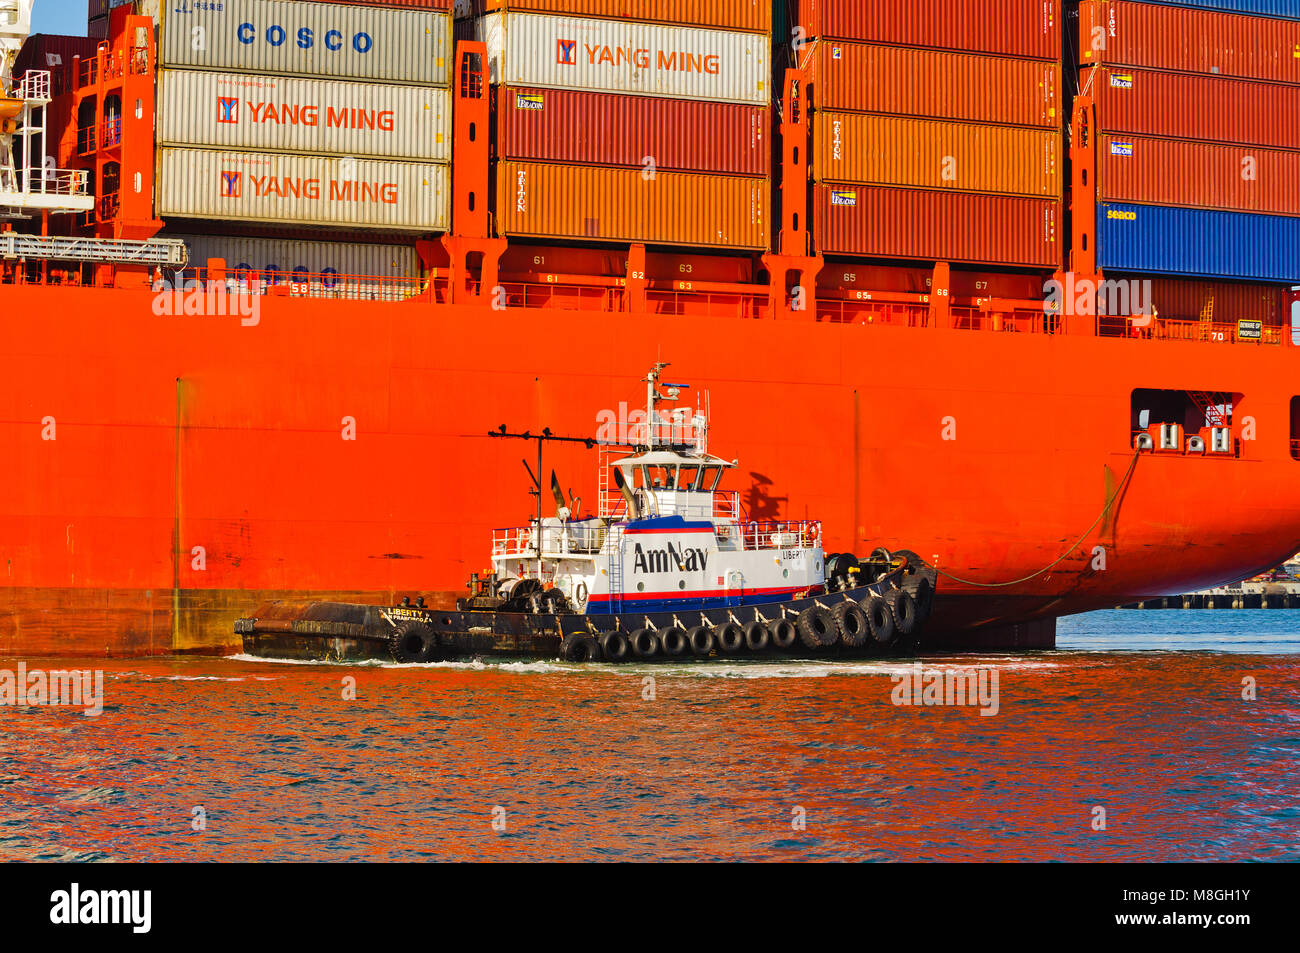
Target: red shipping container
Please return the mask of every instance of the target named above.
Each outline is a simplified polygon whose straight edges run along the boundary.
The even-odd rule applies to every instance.
[[[813,102],[816,107],[855,112],[868,112],[1024,126],[1057,127],[1060,113],[1060,64],[1021,59],[846,42],[818,42],[811,57]]]
[[[478,16],[488,12],[501,11],[527,12],[589,18],[631,20],[769,34],[772,27],[772,0],[616,0],[456,0],[455,7],[457,17]]]
[[[1300,152],[1263,149],[1246,146],[1139,137],[1122,137],[1105,134],[1098,141],[1099,197],[1103,201],[1196,207],[1300,216]]]
[[[819,185],[814,187],[813,212],[816,250],[822,253],[937,261],[962,262],[1014,267],[1059,268],[1061,255],[1058,232],[1062,206],[1056,200],[882,187],[843,187]]]
[[[47,71],[56,74],[72,69],[76,57],[87,59],[94,57],[98,43],[94,38],[48,34],[34,34],[27,39],[16,56],[12,70],[13,77],[19,77],[28,70]]]
[[[805,30],[807,37],[862,41],[1058,61],[1061,51],[1060,0],[800,0],[796,23]]]
[[[1222,75],[1279,82],[1300,83],[1300,21],[1125,0],[1085,0],[1080,5],[1080,64],[1088,65],[1097,63]]]
[[[1300,150],[1300,87],[1215,76],[1102,67],[1092,72],[1098,109],[1098,127],[1103,132],[1223,142]]]
[[[769,134],[769,108],[761,106],[580,91],[512,87],[496,89],[497,153],[500,158],[645,168],[648,156],[659,169],[757,176],[769,176],[772,150]]]

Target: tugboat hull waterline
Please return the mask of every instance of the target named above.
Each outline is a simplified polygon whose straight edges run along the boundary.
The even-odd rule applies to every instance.
[[[5,141],[21,174],[0,176],[0,457],[0,652],[17,655],[232,653],[244,648],[235,620],[278,618],[266,604],[398,607],[403,598],[452,613],[468,576],[487,570],[484,540],[518,516],[518,453],[485,435],[500,426],[595,439],[626,422],[627,382],[661,357],[712,394],[718,443],[738,455],[739,524],[819,521],[823,553],[911,552],[936,585],[922,644],[936,649],[1051,648],[1056,617],[1234,582],[1277,564],[1300,548],[1300,401],[1295,376],[1300,209],[1290,191],[1300,59],[1221,50],[1215,36],[1242,36],[1243,49],[1290,49],[1294,19],[1131,2],[1093,3],[954,1],[971,23],[1000,24],[978,36],[888,5],[861,20],[834,3],[796,4],[810,45],[796,50],[766,4],[681,4],[677,23],[609,17],[605,3],[468,4],[453,40],[450,4],[365,5],[241,0],[216,8],[141,2],[98,11],[104,46],[33,37],[3,88]],[[294,23],[357,40],[326,63],[321,46],[262,42],[288,10]],[[597,499],[585,446],[551,447],[548,460],[580,496]],[[1175,148],[1199,172],[1163,189],[1137,165]],[[622,36],[633,49],[668,44],[643,76],[612,76]],[[563,43],[576,18],[595,23],[614,64]],[[1193,86],[1245,105],[1186,116],[1150,105],[1194,103]],[[186,102],[187,89],[216,90],[227,108]],[[1259,156],[1259,177],[1243,185],[1239,153]],[[1114,40],[1099,52],[1084,42],[1100,23]],[[236,8],[264,27],[245,43]],[[203,51],[187,43],[197,24],[215,37]],[[1158,26],[1135,33],[1139,11]]]

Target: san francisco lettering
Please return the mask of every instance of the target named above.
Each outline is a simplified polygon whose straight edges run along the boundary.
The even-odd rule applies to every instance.
[[[684,547],[679,550],[670,543],[664,548],[644,549],[639,542],[634,546],[634,560],[633,571],[637,573],[667,573],[675,570],[684,572],[703,571],[707,568],[708,552],[704,549]]]

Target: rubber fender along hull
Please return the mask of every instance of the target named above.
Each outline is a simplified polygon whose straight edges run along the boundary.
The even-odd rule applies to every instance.
[[[911,553],[898,553],[909,559],[909,565],[893,571],[875,583],[843,592],[815,594],[786,602],[717,609],[591,616],[440,610],[431,608],[367,606],[344,603],[270,603],[260,608],[255,617],[237,620],[235,628],[246,654],[272,659],[331,661],[397,660],[391,648],[394,632],[414,622],[428,627],[434,633],[436,646],[423,661],[432,662],[484,656],[549,659],[565,656],[562,647],[577,645],[574,636],[587,635],[599,647],[613,631],[632,641],[643,629],[656,634],[674,629],[689,632],[699,625],[714,629],[733,624],[741,628],[756,621],[770,624],[784,618],[792,621],[807,609],[821,607],[829,612],[845,601],[866,602],[898,589],[914,594],[923,582],[934,588],[937,576]],[[754,652],[743,643],[735,653],[721,653],[716,643],[710,655],[684,650],[673,656],[659,650],[644,658],[632,650],[616,661],[681,661],[716,657],[775,656],[822,658],[872,657],[887,651],[877,643],[852,646],[839,637],[830,644],[811,649],[797,641],[786,650],[773,648],[769,639],[766,647]],[[911,636],[888,647],[889,654],[914,654],[925,650],[923,619]]]

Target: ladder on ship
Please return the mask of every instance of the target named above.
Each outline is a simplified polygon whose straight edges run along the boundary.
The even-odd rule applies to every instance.
[[[624,539],[623,528],[611,525],[608,538],[609,547],[608,580],[610,612],[617,614],[621,612],[623,597],[623,547]]]
[[[184,242],[173,239],[136,240],[37,236],[14,233],[0,234],[0,259],[38,261],[68,261],[117,264],[150,265],[171,268],[183,268],[188,262],[188,252]]]
[[[1188,395],[1204,414],[1208,427],[1220,427],[1227,426],[1227,422],[1220,407],[1226,407],[1228,401],[1225,395],[1218,394],[1212,395],[1206,392],[1199,392],[1191,391]]]

